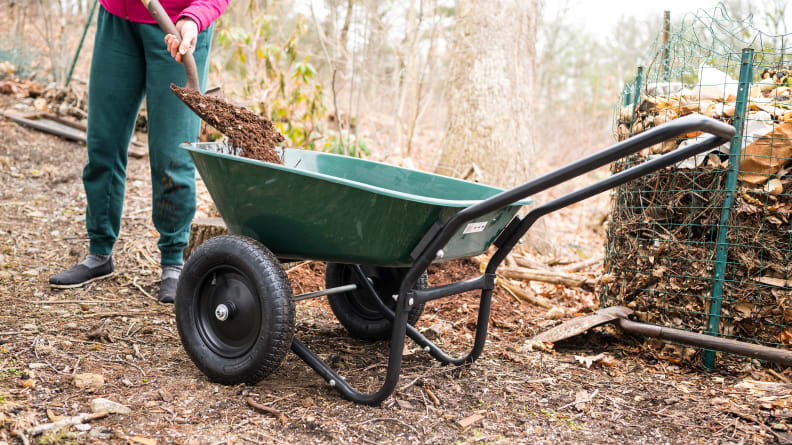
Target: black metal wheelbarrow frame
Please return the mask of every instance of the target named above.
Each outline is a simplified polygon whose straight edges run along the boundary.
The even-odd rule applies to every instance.
[[[735,128],[705,116],[688,116],[666,123],[512,189],[500,192],[485,186],[359,160],[348,169],[349,158],[296,150],[285,154],[285,162],[299,157],[300,169],[243,159],[209,146],[183,145],[191,154],[232,235],[214,238],[201,245],[185,263],[176,296],[176,320],[182,342],[190,358],[210,379],[225,384],[255,383],[277,368],[289,348],[349,401],[376,406],[392,394],[399,379],[406,336],[441,363],[459,365],[476,361],[485,346],[496,270],[512,249],[540,217],[640,177],[717,147],[734,137]],[[362,297],[369,315],[377,319],[376,335],[356,334],[359,338],[390,338],[390,348],[385,379],[378,391],[367,393],[357,390],[294,335],[296,301],[328,295],[334,312],[351,334],[355,324],[342,320],[346,313],[333,306],[339,296],[353,291]],[[454,358],[412,327],[425,303],[474,290],[481,290],[475,338],[470,352]],[[661,142],[696,130],[714,135],[698,143],[655,158],[532,209],[524,217],[514,216],[524,199]],[[481,276],[428,289],[424,278],[429,265],[438,260],[464,257],[483,252],[492,245],[498,247]],[[328,289],[294,297],[278,259],[307,259],[329,261],[326,275]],[[373,266],[397,272],[384,287],[365,272]],[[435,198],[419,192],[437,187]],[[283,199],[282,193],[291,193],[295,199]],[[402,190],[387,187],[393,183]]]
[[[398,383],[406,335],[437,360],[445,364],[459,365],[476,361],[484,348],[487,334],[492,295],[496,279],[496,270],[516,244],[540,217],[645,175],[675,164],[689,157],[709,151],[729,141],[735,135],[735,129],[727,124],[702,116],[690,116],[678,119],[647,131],[573,163],[462,210],[444,224],[436,224],[424,237],[416,251],[415,261],[400,286],[395,311],[388,308],[366,278],[359,266],[354,266],[355,273],[378,304],[378,308],[393,324],[390,339],[390,353],[385,380],[378,391],[366,394],[355,389],[340,375],[295,337],[290,348],[348,400],[374,406],[389,397]],[[535,208],[523,217],[516,216],[506,227],[494,243],[497,248],[481,276],[464,281],[426,289],[413,289],[419,279],[438,255],[442,256],[442,248],[463,225],[491,212],[536,194],[646,148],[693,131],[700,131],[714,135],[698,143],[663,155],[539,206]],[[414,305],[472,290],[481,290],[480,303],[474,345],[467,355],[453,358],[407,322],[409,312]]]

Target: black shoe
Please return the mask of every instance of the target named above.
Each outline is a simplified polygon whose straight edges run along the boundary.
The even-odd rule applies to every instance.
[[[103,263],[91,268],[85,264],[89,259],[49,278],[49,283],[52,288],[60,289],[64,289],[81,287],[87,284],[100,279],[106,278],[112,275],[114,270],[112,256]]]
[[[162,265],[162,274],[160,287],[158,295],[158,301],[167,304],[174,304],[178,282],[183,266],[181,265]]]
[[[158,302],[166,304],[172,304],[175,302],[175,298],[178,281],[178,278],[165,278],[161,283],[158,295]]]

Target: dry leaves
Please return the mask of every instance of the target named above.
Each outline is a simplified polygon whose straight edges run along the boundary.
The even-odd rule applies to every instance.
[[[612,367],[617,363],[616,359],[609,355],[605,353],[601,353],[593,356],[589,356],[575,355],[574,358],[578,363],[585,364],[586,368],[590,368],[593,364],[598,363],[604,366],[608,367]]]

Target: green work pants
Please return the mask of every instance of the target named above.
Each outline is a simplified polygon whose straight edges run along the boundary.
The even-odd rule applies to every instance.
[[[182,264],[182,252],[188,241],[190,224],[195,212],[195,167],[188,153],[177,146],[182,142],[198,140],[201,122],[169,89],[170,84],[184,85],[186,81],[184,67],[171,57],[164,41],[164,34],[156,25],[132,22],[113,15],[100,8],[90,72],[87,140],[88,160],[83,171],[83,181],[87,200],[86,227],[90,240],[90,253],[109,255],[119,235],[125,188],[128,148],[142,101],[146,97],[148,116],[148,140],[152,187],[152,210],[153,222],[160,235],[158,243],[162,265]],[[210,27],[199,34],[195,52],[201,87],[205,88],[212,31]]]

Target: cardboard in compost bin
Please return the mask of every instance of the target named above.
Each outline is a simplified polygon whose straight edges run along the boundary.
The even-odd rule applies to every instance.
[[[784,123],[777,126],[770,132],[759,138],[744,149],[741,158],[739,170],[740,179],[748,183],[757,185],[765,183],[771,175],[777,173],[792,157],[792,123]]]

